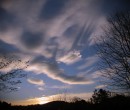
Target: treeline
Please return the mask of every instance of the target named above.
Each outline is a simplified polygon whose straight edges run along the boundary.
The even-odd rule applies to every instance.
[[[60,101],[56,101],[50,102],[46,104],[40,105],[39,104],[37,105],[19,106],[21,105],[17,106],[12,106],[12,105],[5,102],[0,102],[0,110],[129,110],[130,108],[130,96],[128,95],[118,94],[114,94],[114,96],[111,92],[101,89],[97,90],[95,90],[91,98],[87,101],[84,100],[80,98],[76,98],[71,102]]]

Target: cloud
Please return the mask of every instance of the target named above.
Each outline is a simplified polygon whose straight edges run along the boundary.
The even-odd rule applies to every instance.
[[[9,27],[17,25],[16,24],[16,18],[13,14],[8,12],[8,11],[1,7],[0,8],[0,16],[1,14],[0,21],[0,32],[5,32]]]
[[[105,88],[107,85],[99,85],[94,88],[98,89]]]
[[[66,85],[60,86],[54,85],[56,86],[52,86],[51,88],[56,89],[70,89],[72,87],[70,85]]]
[[[0,41],[0,54],[4,55],[8,54],[12,54],[20,52],[20,51],[15,45],[9,44],[1,40]]]
[[[89,47],[93,46],[98,43],[102,43],[102,40],[100,40],[102,35],[103,35],[104,31],[102,28],[105,26],[109,25],[108,24],[106,17],[106,16],[101,15],[100,19],[98,19],[98,21],[96,25],[95,26],[96,29],[95,30],[88,39],[88,43]]]
[[[23,52],[22,54],[22,51],[17,47],[13,44],[8,43],[0,39],[0,64],[1,62],[0,68],[0,72],[6,73],[10,72],[20,69],[22,69],[24,72],[24,68],[25,70],[28,64],[29,59],[28,58],[30,57],[26,56],[26,58]]]
[[[76,36],[79,31],[80,27],[76,24],[72,24],[74,25],[69,26],[65,31],[63,34],[63,36],[67,37],[69,39],[73,38],[72,37],[72,36]]]
[[[51,78],[57,80],[58,80],[64,83],[71,84],[90,84],[95,83],[91,80],[90,80],[85,77],[74,75],[69,75],[66,73],[65,73],[63,69],[59,68],[57,62],[48,61],[43,58],[44,60],[41,59],[39,62],[39,59],[33,59],[35,60],[31,62],[32,67],[28,68],[29,71],[35,71],[37,74],[37,72],[41,73],[41,72],[45,74]]]
[[[49,97],[48,97],[42,96],[44,97],[35,97],[27,99],[20,100],[14,101],[11,102],[12,105],[30,105],[35,104],[33,105],[38,104],[44,104],[50,102],[49,99]]]
[[[57,59],[57,61],[62,62],[66,64],[72,64],[79,61],[81,59],[81,55],[79,51],[74,51],[70,52],[67,54]]]
[[[17,54],[21,54],[22,55],[21,51],[14,45],[10,44],[7,43],[1,40],[0,41],[0,64],[1,62],[0,68],[0,72],[2,72],[6,73],[10,71],[12,71],[16,69],[21,68],[21,69],[25,67],[26,67],[26,62],[25,64],[26,60],[24,59],[21,60],[20,55]]]
[[[40,18],[47,20],[57,17],[61,12],[63,12],[64,7],[66,3],[68,0],[55,0],[57,1],[51,0],[46,0],[45,5],[44,3],[43,7],[41,11]]]
[[[42,91],[45,89],[42,87],[38,87],[39,90]]]
[[[53,37],[57,37],[56,41],[58,45],[58,50],[57,54],[61,53],[59,51],[69,52],[72,48],[77,48],[77,46],[75,45],[82,44],[83,44],[82,40],[85,44],[86,42],[85,38],[86,40],[88,36],[89,35],[86,35],[82,34],[82,39],[80,35],[78,36],[76,35],[85,27],[83,26],[85,17],[84,10],[83,12],[79,10],[79,5],[85,7],[84,4],[85,1],[84,0],[81,2],[74,1],[74,2],[66,0],[57,0],[59,1],[48,0],[35,2],[31,2],[24,0],[20,1],[16,1],[12,0],[11,2],[4,2],[6,3],[2,6],[5,7],[2,9],[6,10],[5,9],[9,12],[15,15],[16,18],[18,19],[19,23],[17,23],[17,28],[19,28],[24,32],[22,33],[19,32],[22,35],[18,35],[16,34],[17,32],[11,32],[15,35],[11,38],[15,37],[16,39],[10,40],[10,42],[14,40],[15,40],[16,44],[17,47],[18,45],[20,49],[23,49],[19,46],[20,42],[27,48],[26,51],[27,53],[30,48],[32,49],[39,47],[38,50],[39,54],[41,54],[47,56],[52,56],[54,52],[52,48],[50,51],[51,43],[49,46],[48,43]],[[39,21],[38,15],[45,12],[46,14],[50,14],[49,17],[51,21],[50,22],[46,22],[46,20]],[[53,13],[46,13],[48,10],[53,11],[55,10],[56,18],[57,16],[57,15],[61,14],[61,18],[59,19],[53,19]],[[83,19],[79,19],[80,14],[76,12],[78,11],[81,12],[83,17],[82,16]],[[62,10],[62,9],[67,11],[66,13],[58,12],[56,12]],[[79,36],[80,36],[81,42],[76,42],[79,40],[74,40],[80,37]],[[72,32],[77,34],[74,34],[72,36]],[[89,24],[87,27],[91,27]],[[90,28],[88,33],[89,33],[91,29]],[[71,7],[74,5],[75,5],[75,7]],[[60,7],[57,9],[58,5]],[[77,27],[74,29],[75,25]],[[17,40],[19,39],[20,41],[18,42]],[[82,33],[81,31],[80,34]],[[66,6],[67,4],[67,8]]]
[[[40,33],[34,33],[26,31],[25,31],[21,37],[21,41],[27,48],[31,49],[39,47],[43,42],[44,38],[43,40],[43,35]]]
[[[39,79],[33,78],[28,78],[27,81],[32,84],[39,85],[40,86],[46,84],[43,82],[44,81]]]
[[[71,84],[90,84],[95,83],[90,79],[89,79],[83,75],[78,75],[78,72],[72,73],[66,73],[64,69],[63,63],[68,65],[78,63],[79,60],[82,65],[78,67],[80,71],[81,70],[94,65],[98,60],[95,56],[87,57],[84,62],[83,55],[84,54],[83,50],[89,48],[95,44],[92,39],[95,34],[103,33],[98,28],[106,22],[106,13],[109,13],[109,8],[111,12],[110,6],[115,5],[115,1],[113,5],[111,0],[110,1],[104,0],[99,0],[97,3],[96,0],[38,0],[37,2],[28,0],[11,0],[11,2],[8,0],[2,0],[0,8],[0,16],[1,14],[0,21],[0,49],[1,53],[5,53],[10,54],[15,53],[19,53],[23,55],[22,60],[30,56],[31,64],[28,71],[33,71],[33,70],[37,73],[41,73],[45,74],[51,78],[58,80],[64,83]],[[123,1],[123,7],[125,3]],[[117,5],[121,5],[121,1],[120,3]],[[108,2],[109,6],[106,6]],[[60,61],[62,63],[56,63]],[[85,54],[89,55],[87,52]],[[39,58],[36,56],[41,56]],[[117,4],[117,0],[116,1]]]
[[[98,58],[95,54],[94,56],[87,57],[84,62],[86,62],[84,64],[79,66],[78,69],[81,70],[89,67],[95,64],[99,59],[99,56]]]
[[[90,78],[93,73],[94,68],[89,68],[89,69],[82,71],[81,70],[78,74],[78,76],[86,77]]]
[[[101,10],[103,13],[108,15],[109,14],[113,13],[113,11],[118,11],[125,10],[128,9],[126,10],[130,9],[129,5],[130,3],[130,1],[128,0],[108,0],[110,1],[106,0],[99,0],[98,2],[98,6],[102,9]]]
[[[98,71],[93,72],[92,77],[94,79],[99,78],[103,75],[102,74],[100,70],[96,70]]]
[[[90,38],[95,29],[94,26],[95,25],[97,24],[91,21],[89,21],[89,18],[88,20],[89,22],[87,22],[85,21],[83,26],[81,27],[79,32],[74,40],[72,47],[72,49],[81,49],[86,48],[86,45],[87,47],[89,36]]]
[[[17,1],[13,0],[10,2],[6,2],[2,5],[2,9],[6,10],[5,14],[7,15],[11,13],[11,17],[13,14],[19,22],[17,24],[17,29],[14,29],[14,27],[9,28],[6,33],[9,33],[5,36],[8,36],[1,39],[4,41],[6,41],[6,43],[13,44],[13,46],[17,48],[24,54],[22,58],[27,58],[27,56],[30,56],[31,63],[29,69],[27,70],[32,71],[34,70],[37,73],[41,73],[45,74],[51,78],[54,79],[58,80],[64,83],[71,84],[90,84],[95,83],[90,79],[86,77],[77,75],[78,73],[77,71],[74,75],[74,73],[69,73],[69,74],[64,71],[64,67],[59,66],[63,63],[67,65],[76,63],[77,62],[82,60],[81,49],[86,48],[88,39],[91,35],[94,30],[94,24],[89,21],[93,21],[95,20],[91,20],[86,12],[86,6],[90,4],[90,3],[85,1],[85,0],[80,1],[62,0],[48,0],[35,2],[25,1],[27,0]],[[13,18],[9,17],[9,21]],[[91,11],[88,8],[87,12]],[[43,58],[38,57],[36,56],[42,56]],[[56,63],[58,62],[56,61],[61,62],[63,62],[61,63]],[[6,49],[9,49],[9,45],[8,48]],[[31,60],[34,59],[36,60]]]

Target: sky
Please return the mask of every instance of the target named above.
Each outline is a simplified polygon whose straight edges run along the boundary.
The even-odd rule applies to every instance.
[[[102,27],[107,25],[107,17],[114,13],[114,12],[123,10],[130,6],[129,0],[0,0],[0,55],[1,59],[4,54],[11,56],[11,55],[15,55],[23,61],[29,61],[29,65],[28,68],[24,68],[23,72],[27,74],[27,77],[22,79],[22,83],[19,85],[17,85],[18,91],[12,92],[4,92],[0,91],[0,99],[9,102],[13,104],[19,104],[23,105],[30,104],[40,104],[48,102],[55,97],[63,94],[67,94],[69,98],[71,96],[76,96],[84,99],[88,99],[93,93],[94,89],[103,88],[107,87],[107,85],[101,84],[100,70],[98,70],[97,66],[100,60],[98,56],[95,48],[98,40],[103,33]],[[7,68],[0,71],[5,73],[14,69],[15,69],[14,63]]]

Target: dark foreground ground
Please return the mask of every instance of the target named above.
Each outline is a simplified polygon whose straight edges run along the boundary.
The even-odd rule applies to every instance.
[[[110,98],[109,98],[99,103],[85,102],[87,101],[82,100],[78,100],[74,102],[68,103],[69,102],[59,101],[55,101],[45,104],[41,105],[37,105],[21,106],[10,106],[12,105],[5,102],[0,102],[0,110],[130,110],[130,97],[122,96],[115,96]]]

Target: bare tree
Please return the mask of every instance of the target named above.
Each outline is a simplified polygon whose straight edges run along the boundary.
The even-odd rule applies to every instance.
[[[90,98],[90,102],[94,104],[96,104],[104,102],[109,98],[111,97],[111,96],[110,92],[102,89],[96,90],[98,89],[94,90],[94,92],[92,96],[92,98]]]
[[[75,96],[76,97],[71,98],[71,101],[69,102],[73,103],[82,102],[86,102],[86,101],[80,98]]]
[[[101,41],[99,45],[98,43],[98,53],[101,59],[100,65],[100,69],[101,69],[103,74],[102,75],[109,80],[106,81],[109,86],[115,88],[113,89],[117,89],[126,90],[124,91],[130,92],[130,12],[126,11],[128,12],[119,12],[115,14],[108,19],[108,25],[104,30],[104,32],[100,40]]]
[[[56,101],[63,101],[67,102],[68,100],[68,95],[67,97],[68,93],[67,95],[67,89],[66,88],[61,91],[58,91],[60,92],[56,95],[52,97],[53,98],[49,100]]]
[[[1,55],[0,58],[0,91],[5,91],[3,90],[10,91],[14,91],[18,89],[17,84],[21,83],[20,78],[22,78],[26,76],[26,74],[22,72],[23,70],[24,69],[28,67],[28,61],[23,61],[18,58],[15,56]]]

